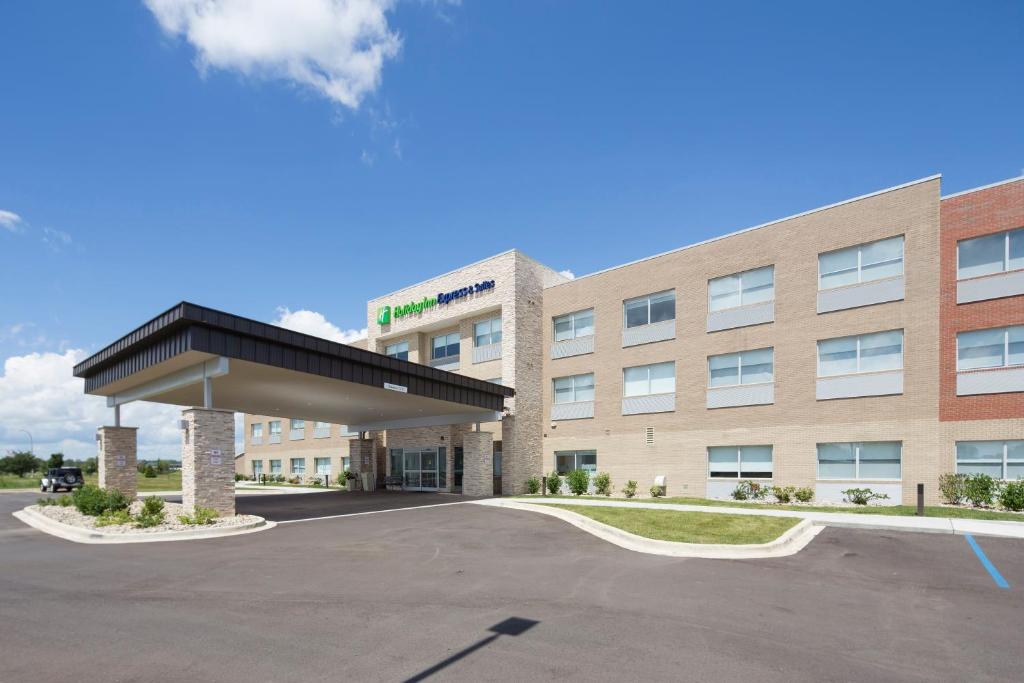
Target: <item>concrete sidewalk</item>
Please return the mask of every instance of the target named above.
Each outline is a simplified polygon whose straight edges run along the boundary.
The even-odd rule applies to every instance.
[[[729,514],[792,517],[811,520],[815,525],[837,527],[948,534],[987,536],[1020,539],[1024,539],[1024,515],[1021,522],[929,517],[918,517],[855,513],[783,510],[768,508],[760,509],[657,503],[631,502],[590,498],[570,499],[547,497],[519,497],[510,499],[519,502],[570,505],[619,507]]]

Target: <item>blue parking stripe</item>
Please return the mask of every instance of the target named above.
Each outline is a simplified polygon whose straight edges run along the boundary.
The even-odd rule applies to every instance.
[[[988,558],[980,546],[975,540],[971,534],[965,534],[965,537],[984,567],[995,582],[998,587],[1005,589],[1009,589],[1010,585],[994,565]]]

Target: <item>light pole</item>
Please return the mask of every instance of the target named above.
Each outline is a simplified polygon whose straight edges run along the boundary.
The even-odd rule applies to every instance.
[[[30,440],[30,452],[34,457],[34,440],[31,432],[26,429],[20,429],[19,431],[23,432],[27,434]]]

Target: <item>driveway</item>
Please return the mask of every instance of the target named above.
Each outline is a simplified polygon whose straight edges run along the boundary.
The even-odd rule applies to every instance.
[[[652,679],[734,681],[904,680],[908,681],[1019,680],[1024,576],[1024,542],[1000,539],[978,539],[1011,588],[998,588],[963,537],[827,529],[806,549],[793,557],[752,561],[678,559],[635,554],[608,544],[555,519],[528,512],[459,504],[287,523],[254,535],[186,542],[93,547],[58,540],[19,524],[9,512],[35,499],[31,494],[0,494],[0,642],[4,642],[0,681],[70,681],[98,675],[117,681],[549,680]],[[63,666],[51,657],[53,642],[70,644],[73,664]],[[280,496],[272,505],[285,505],[301,496]],[[338,509],[356,509],[356,499],[342,503]]]

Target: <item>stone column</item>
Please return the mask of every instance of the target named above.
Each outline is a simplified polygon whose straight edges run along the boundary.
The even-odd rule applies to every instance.
[[[362,490],[362,473],[366,472],[370,472],[374,474],[374,480],[376,480],[376,454],[375,441],[372,439],[365,439],[358,438],[349,440],[349,449],[350,465],[349,469],[356,477],[358,482],[357,486]]]
[[[104,426],[97,429],[97,442],[98,446],[97,461],[100,487],[117,489],[130,500],[134,500],[137,494],[137,427],[124,427]]]
[[[493,496],[493,432],[472,431],[464,433],[463,438],[464,465],[463,470],[463,494],[477,496]]]
[[[212,508],[222,516],[235,515],[234,464],[235,432],[233,412],[213,409],[191,408],[182,411],[182,418],[187,423],[182,435],[182,501],[187,513],[191,514],[196,507]]]

